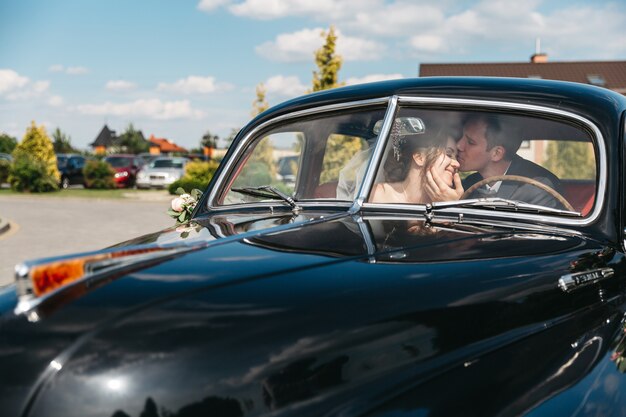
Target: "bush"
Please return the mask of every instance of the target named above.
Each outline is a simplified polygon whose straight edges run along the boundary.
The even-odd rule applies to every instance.
[[[200,180],[189,178],[184,177],[172,183],[168,188],[169,193],[173,195],[177,194],[176,191],[179,187],[189,192],[194,189],[198,189],[204,192],[208,186],[209,182],[207,181]]]
[[[27,130],[22,140],[15,148],[12,153],[14,161],[9,178],[12,189],[20,191],[43,192],[58,190],[58,186],[60,179],[60,174],[57,168],[57,162],[52,143],[43,126],[38,127],[33,121]],[[31,180],[35,182],[29,184]]]
[[[2,184],[8,182],[8,178],[11,165],[9,161],[4,159],[0,159],[0,184]]]
[[[108,189],[115,188],[115,183],[114,179],[115,171],[108,163],[100,160],[88,160],[83,169],[84,180],[86,188],[101,189]]]
[[[35,158],[26,154],[19,154],[14,160],[10,168],[8,180],[13,190],[23,192],[46,192],[55,191],[59,190],[58,181],[56,177],[49,174],[49,167],[46,162]]]
[[[180,187],[188,191],[195,189],[198,189],[202,191],[206,190],[210,181],[217,169],[219,165],[217,162],[213,161],[203,162],[205,161],[191,161],[186,166],[184,176],[180,179],[171,184],[168,188],[169,193],[173,195],[176,194],[176,190]]]

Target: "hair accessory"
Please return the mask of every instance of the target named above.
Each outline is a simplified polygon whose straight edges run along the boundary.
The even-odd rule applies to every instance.
[[[406,142],[406,136],[400,134],[402,125],[399,119],[396,119],[393,124],[391,130],[391,134],[393,149],[394,158],[399,161],[402,153],[401,149]]]

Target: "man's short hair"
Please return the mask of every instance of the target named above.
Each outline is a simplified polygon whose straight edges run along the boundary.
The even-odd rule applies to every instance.
[[[481,122],[485,123],[486,127],[487,150],[491,149],[495,146],[502,146],[505,150],[504,160],[511,160],[518,150],[522,141],[521,137],[511,128],[506,128],[503,126],[502,119],[498,115],[478,113],[474,113],[467,116],[463,119],[463,126],[466,126],[467,124]]]

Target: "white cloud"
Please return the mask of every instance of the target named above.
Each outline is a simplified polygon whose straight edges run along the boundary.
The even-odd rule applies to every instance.
[[[64,70],[64,66],[59,64],[57,64],[50,66],[49,69],[50,72],[63,72]]]
[[[342,56],[345,61],[364,61],[381,59],[385,49],[384,45],[378,42],[355,37],[346,36],[338,32],[339,37],[337,41],[337,53]]]
[[[78,66],[76,67],[69,67],[66,69],[66,73],[72,75],[80,75],[85,74],[89,72],[87,68]]]
[[[116,103],[106,102],[102,104],[88,104],[76,106],[75,110],[83,114],[94,115],[126,116],[133,117],[143,117],[160,120],[183,119],[197,119],[203,117],[203,113],[192,108],[190,102],[187,100],[164,102],[158,99],[140,99],[135,101],[127,103]]]
[[[372,82],[404,78],[402,74],[395,73],[393,74],[372,74],[362,77],[351,77],[346,80],[346,85],[351,85],[368,83]]]
[[[35,98],[44,95],[50,87],[50,81],[37,81],[33,82],[27,77],[20,75],[16,71],[9,69],[0,69],[0,96],[4,96],[7,100],[22,100]]]
[[[442,52],[446,50],[446,46],[444,40],[441,36],[435,35],[419,35],[411,37],[410,41],[410,45],[417,51],[430,52]]]
[[[47,100],[47,104],[52,107],[59,107],[63,105],[64,103],[64,99],[60,96],[52,96]]]
[[[324,44],[324,37],[322,37],[323,28],[316,28],[312,29],[303,29],[297,32],[281,34],[277,36],[275,40],[271,42],[266,42],[256,47],[256,52],[261,56],[272,61],[289,62],[311,61],[314,53],[318,49]],[[338,30],[336,30],[337,38],[337,52],[346,61],[372,60],[380,58],[384,50],[384,46],[377,42],[359,38],[344,35]]]
[[[306,93],[307,87],[300,80],[297,76],[289,76],[278,75],[268,78],[264,83],[265,88],[268,95],[271,95],[287,97],[295,97]]]
[[[444,57],[447,61],[452,53],[462,61],[464,56],[511,55],[521,43],[528,45],[528,56],[534,52],[535,37],[541,37],[545,52],[557,59],[620,59],[626,52],[626,34],[623,23],[626,19],[626,11],[618,1],[605,2],[588,6],[577,4],[550,10],[542,0],[531,0],[520,2],[509,0],[482,0],[465,4],[449,0],[434,2],[403,0],[340,0],[242,0],[232,4],[228,9],[232,14],[253,19],[275,19],[293,17],[303,17],[319,22],[322,28],[332,24],[344,29],[338,40],[337,51],[346,61],[373,60],[385,53],[411,59]],[[311,60],[312,54],[322,43],[317,33],[322,29],[316,28],[278,35],[274,40],[258,45],[255,52],[272,61],[293,62]],[[383,48],[381,42],[396,39],[396,44]]]
[[[86,74],[90,71],[86,68],[81,66],[66,67],[60,64],[54,64],[47,69],[51,72],[61,72],[65,73],[69,75],[81,75]]]
[[[111,80],[106,83],[105,87],[107,90],[114,91],[127,91],[136,88],[136,84],[132,82],[124,80]]]
[[[445,18],[442,5],[435,6],[424,4],[416,4],[409,2],[398,1],[390,4],[379,4],[369,10],[362,10],[349,17],[346,21],[341,23],[342,27],[374,35],[405,37],[413,33],[426,33],[442,24]]]
[[[213,92],[226,90],[232,87],[226,83],[217,83],[214,77],[210,76],[205,77],[199,76],[190,76],[186,78],[177,80],[176,82],[170,84],[166,83],[159,83],[157,87],[157,91],[187,94],[208,94]]]
[[[22,88],[27,85],[30,81],[28,78],[20,75],[15,71],[10,69],[0,69],[0,94],[2,94],[14,90]]]
[[[587,59],[602,58],[606,59],[618,57],[626,52],[626,33],[623,28],[623,23],[626,19],[626,12],[614,3],[584,7],[579,5],[558,9],[553,12],[543,13],[538,10],[539,1],[515,2],[504,0],[483,0],[472,8],[457,11],[446,16],[435,26],[429,26],[426,31],[418,26],[412,31],[406,33],[410,37],[409,45],[414,51],[432,56],[445,53],[462,54],[472,53],[479,48],[483,49],[487,46],[495,51],[512,51],[512,46],[524,41],[528,46],[528,56],[532,55],[535,38],[540,36],[545,52],[555,51],[553,57],[573,57],[578,60],[583,50]]]
[[[230,0],[201,0],[197,7],[199,10],[207,12],[213,11],[215,9],[228,4],[230,3]]]
[[[229,9],[234,15],[245,17],[264,20],[282,18],[290,16],[301,16],[312,17],[319,20],[329,20],[333,21],[353,15],[355,10],[361,9],[369,9],[381,3],[381,0],[344,0],[340,1],[332,0],[247,0],[231,6]]]

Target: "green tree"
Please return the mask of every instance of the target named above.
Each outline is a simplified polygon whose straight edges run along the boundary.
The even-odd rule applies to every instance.
[[[119,138],[118,145],[124,153],[125,152],[135,154],[149,151],[150,145],[148,141],[144,138],[143,133],[139,130],[135,129],[132,123],[129,123],[125,131],[121,134]]]
[[[202,137],[202,138],[200,143],[202,147],[215,148],[217,148],[217,145],[219,141],[219,137],[217,135],[213,135],[210,131],[207,131]]]
[[[27,130],[22,140],[15,148],[12,154],[14,159],[14,163],[9,176],[9,181],[13,189],[20,191],[26,191],[41,192],[58,190],[58,186],[60,179],[60,174],[57,168],[57,162],[52,143],[43,126],[37,126],[34,121]]]
[[[258,142],[248,163],[249,166],[256,165],[259,172],[266,172],[266,174],[270,179],[274,179],[276,176],[276,167],[274,161],[274,146],[270,138],[271,137],[265,137]],[[261,82],[256,88],[256,98],[253,102],[253,105],[251,113],[253,117],[265,111],[269,106],[265,98],[265,90],[264,86]],[[269,182],[264,182],[264,184],[269,184]],[[263,184],[254,184],[258,186]]]
[[[315,60],[318,70],[313,72],[313,92],[334,88],[343,85],[338,82],[338,74],[342,64],[342,60],[341,56],[337,55],[335,51],[337,38],[334,27],[332,25],[327,32],[322,32],[321,36],[325,39],[325,44],[315,52]]]
[[[336,48],[337,36],[332,25],[327,32],[322,32],[322,35],[325,39],[325,44],[315,52],[315,63],[319,70],[313,72],[313,82],[312,91],[320,91],[335,88],[344,84],[338,81],[339,77],[339,71],[342,65],[342,58],[334,52]],[[320,179],[321,183],[338,180],[339,172],[347,163],[354,154],[362,149],[362,143],[360,138],[356,137],[350,137],[342,135],[332,134],[327,141],[325,155]]]
[[[17,139],[5,133],[0,133],[0,153],[5,153],[9,154],[13,152],[13,151],[17,145]]]
[[[54,131],[52,135],[53,142],[53,146],[55,153],[75,153],[76,151],[71,144],[71,138],[63,132],[57,127]]]
[[[232,128],[228,136],[224,138],[224,143],[225,141],[226,148],[230,147],[230,146],[239,132],[241,130],[238,128]]]
[[[251,114],[254,117],[268,109],[269,105],[266,99],[266,90],[263,83],[261,83],[256,86],[256,97],[253,102],[253,106]]]
[[[548,143],[546,150],[546,160],[545,167],[560,178],[567,179],[594,179],[596,172],[595,159],[592,145],[586,142],[564,141],[552,141]]]

